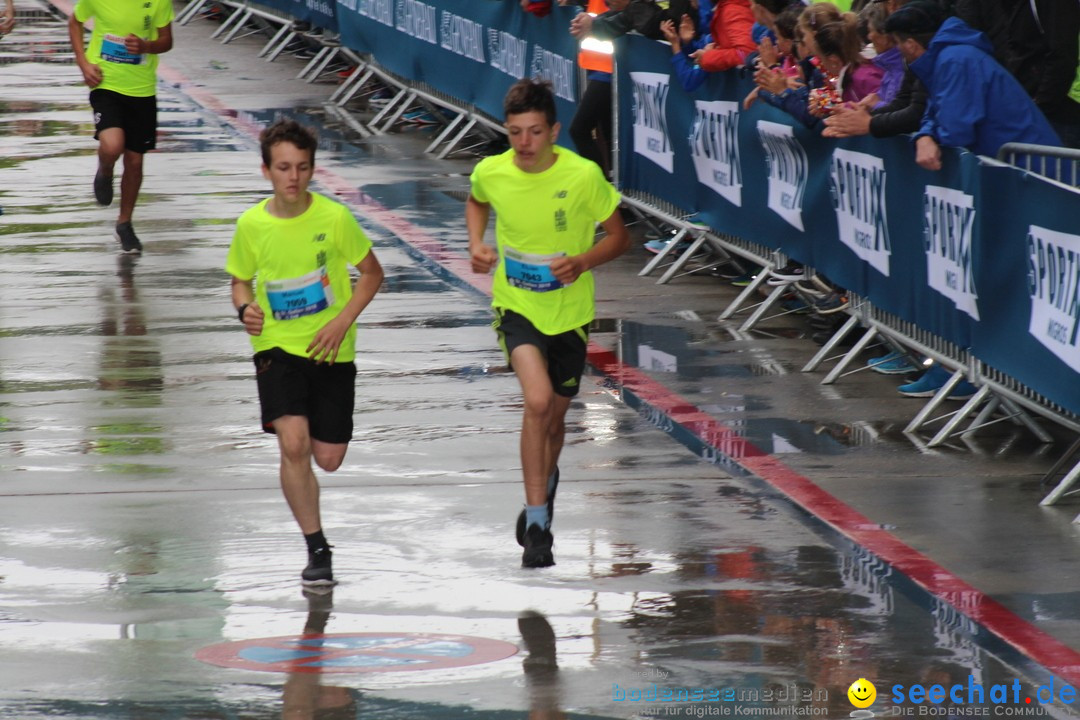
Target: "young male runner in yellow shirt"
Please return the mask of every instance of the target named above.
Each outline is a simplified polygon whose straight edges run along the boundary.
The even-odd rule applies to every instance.
[[[621,255],[630,243],[618,209],[619,195],[595,163],[554,144],[561,126],[556,120],[555,100],[550,84],[524,78],[511,87],[504,100],[504,112],[511,150],[482,160],[473,171],[466,211],[472,270],[486,274],[496,267],[493,290],[494,323],[500,342],[523,390],[524,408],[520,447],[527,506],[518,520],[518,542],[524,546],[523,567],[546,567],[554,564],[550,525],[559,474],[557,465],[565,434],[565,418],[571,399],[577,394],[585,363],[588,327],[595,314],[594,285],[591,269]],[[496,213],[497,250],[483,241],[492,207]],[[595,223],[601,222],[607,235],[595,243]]]
[[[145,0],[135,3],[118,0],[79,0],[69,21],[69,33],[76,62],[90,91],[90,102],[93,110],[99,163],[93,183],[94,196],[100,205],[109,206],[114,198],[113,175],[115,163],[123,155],[120,207],[114,233],[124,253],[142,253],[142,245],[133,228],[131,221],[143,177],[143,155],[156,146],[157,115],[156,90],[158,56],[173,47],[171,24],[173,17],[172,0]],[[84,45],[84,24],[93,17],[94,25],[89,46]]]
[[[301,576],[304,585],[334,585],[330,547],[322,531],[318,483],[310,462],[331,473],[341,465],[353,432],[356,320],[375,295],[383,279],[383,271],[372,250],[370,241],[346,207],[307,189],[313,175],[317,140],[311,132],[294,121],[280,120],[260,134],[264,176],[272,182],[274,195],[240,215],[225,267],[231,280],[232,301],[252,342],[263,429],[277,435],[280,454],[280,480],[284,495],[308,545],[309,561]],[[353,286],[348,267],[355,266],[361,275]]]

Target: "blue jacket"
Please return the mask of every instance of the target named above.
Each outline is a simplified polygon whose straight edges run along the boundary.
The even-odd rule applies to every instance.
[[[929,90],[928,106],[918,135],[931,135],[943,146],[962,147],[982,155],[995,156],[1002,145],[1013,142],[1060,146],[1060,140],[1043,115],[1016,79],[992,57],[993,48],[986,36],[955,17],[951,17],[941,26],[923,55],[910,64],[910,68]]]

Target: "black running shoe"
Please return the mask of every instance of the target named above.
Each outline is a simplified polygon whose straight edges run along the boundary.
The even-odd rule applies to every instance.
[[[98,204],[102,206],[109,206],[114,198],[113,176],[104,176],[99,170],[96,174],[93,181],[93,189],[95,198]]]
[[[557,465],[554,471],[554,482],[552,486],[551,492],[547,499],[548,515],[549,526],[553,519],[555,494],[556,494],[560,476]],[[524,507],[519,514],[516,525],[516,538],[519,545],[524,546],[524,539],[526,527],[526,512]]]
[[[335,584],[332,569],[332,551],[328,548],[322,548],[309,553],[309,562],[301,574],[302,584],[306,586],[326,586]]]
[[[134,232],[131,221],[122,223],[118,223],[115,228],[115,236],[121,245],[122,252],[128,254],[138,254],[142,252],[143,247],[141,242]]]
[[[541,568],[555,565],[552,552],[553,538],[551,530],[545,530],[534,524],[528,526],[524,536],[524,549],[522,557],[522,568]]]

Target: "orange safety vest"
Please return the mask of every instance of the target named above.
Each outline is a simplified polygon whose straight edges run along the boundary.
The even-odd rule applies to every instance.
[[[601,41],[591,37],[587,37],[582,40],[578,58],[579,66],[590,71],[613,72],[613,52],[610,41]],[[588,0],[587,12],[595,16],[608,11],[606,0]]]

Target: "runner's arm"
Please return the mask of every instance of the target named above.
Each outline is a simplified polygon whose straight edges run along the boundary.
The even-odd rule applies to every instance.
[[[231,279],[231,295],[234,308],[239,312],[240,308],[246,305],[242,319],[245,329],[250,335],[257,336],[261,334],[264,322],[264,312],[255,300],[252,280],[242,280],[234,276]]]
[[[484,243],[484,237],[490,217],[491,208],[490,204],[478,201],[470,194],[466,204],[465,212],[469,241],[469,248],[472,270],[477,273],[487,274],[496,263],[498,258],[498,253],[493,247]]]
[[[552,262],[550,268],[555,277],[565,285],[573,282],[583,273],[616,258],[625,252],[629,246],[629,236],[618,208],[601,224],[606,232],[605,236],[588,251],[579,255],[558,258]]]
[[[76,63],[82,73],[85,82],[88,87],[94,88],[102,82],[102,72],[100,67],[88,61],[85,51],[83,23],[77,20],[74,13],[69,18],[69,34]]]
[[[167,52],[173,48],[173,37],[171,27],[171,22],[158,29],[158,38],[152,41],[145,39],[133,34],[128,35],[125,39],[125,47],[127,51],[133,54],[155,54],[159,55]]]
[[[331,364],[336,361],[340,346],[350,328],[375,296],[384,279],[384,272],[372,249],[367,254],[356,267],[361,275],[354,285],[352,296],[349,301],[338,314],[318,331],[307,349],[309,357],[318,362],[327,362]]]
[[[14,0],[7,0],[6,5],[6,10],[4,16],[4,20],[0,22],[0,35],[6,34],[11,32],[15,25],[15,15]]]

